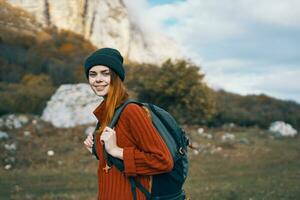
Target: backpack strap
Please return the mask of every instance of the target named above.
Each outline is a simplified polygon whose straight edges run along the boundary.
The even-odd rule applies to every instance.
[[[137,200],[136,192],[136,188],[140,189],[140,190],[145,196],[147,200],[150,200],[151,199],[151,195],[149,191],[139,182],[136,180],[135,179],[133,176],[130,176],[129,179],[131,187],[131,190],[133,195],[133,199],[136,200]]]
[[[118,121],[122,112],[128,104],[133,103],[143,106],[143,103],[133,99],[127,99],[125,102],[116,109],[114,115],[110,124],[109,125],[110,128],[114,128]],[[136,194],[136,188],[137,188],[145,195],[147,200],[151,200],[151,195],[150,193],[141,183],[134,179],[134,177],[130,176],[129,179],[133,196],[133,199],[135,200],[137,199]],[[107,153],[106,149],[105,148],[103,144],[103,151],[105,159],[108,165],[110,166],[114,165],[120,172],[124,172],[124,165],[123,160],[114,157]],[[97,157],[95,158],[99,159],[97,155],[96,148],[96,144],[94,141],[93,150],[93,154]],[[100,127],[99,123],[98,121],[96,128],[96,130]]]
[[[110,124],[109,125],[110,128],[114,128],[118,121],[122,112],[126,106],[130,103],[134,103],[139,105],[143,105],[143,104],[136,100],[132,99],[127,99],[123,104],[116,108],[115,112]],[[96,145],[95,134],[96,130],[98,130],[100,126],[100,124],[98,121],[95,129],[94,132],[93,143],[94,141],[92,148],[92,153],[99,161],[99,158],[96,151]],[[108,165],[111,166],[111,159],[107,154],[107,153],[104,148],[104,154],[105,158],[108,162]],[[122,169],[122,171],[124,171],[123,167],[119,164],[115,165],[120,167],[118,167],[118,169]],[[121,163],[117,161],[116,161],[116,163]]]
[[[96,127],[93,134],[93,141],[92,150],[92,154],[97,158],[95,159],[99,160],[99,158],[96,151],[96,142],[95,138],[96,134],[95,134],[98,129],[99,129],[100,125],[99,121],[98,123],[97,121]]]
[[[116,109],[115,113],[111,122],[109,125],[110,128],[114,128],[118,121],[122,112],[128,104],[133,103],[137,104],[141,106],[143,105],[142,103],[136,100],[132,99],[127,99],[123,104]],[[145,195],[147,200],[150,200],[151,196],[150,192],[148,191],[147,190],[141,183],[134,179],[134,177],[130,176],[129,179],[131,187],[131,190],[133,195],[133,199],[135,200],[137,199],[136,194],[136,188],[140,189],[141,192]],[[123,160],[116,158],[110,155],[106,152],[105,148],[103,148],[104,155],[106,155],[108,164],[111,164],[115,165],[118,170],[122,172],[124,171],[124,165]]]
[[[143,104],[140,102],[136,100],[132,99],[127,99],[123,104],[116,108],[115,112],[110,124],[109,125],[110,128],[116,127],[115,126],[117,123],[122,112],[128,104],[133,103],[137,104],[142,106]]]

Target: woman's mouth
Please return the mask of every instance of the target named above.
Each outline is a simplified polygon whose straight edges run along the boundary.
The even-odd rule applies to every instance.
[[[107,86],[94,86],[96,90],[102,90]]]

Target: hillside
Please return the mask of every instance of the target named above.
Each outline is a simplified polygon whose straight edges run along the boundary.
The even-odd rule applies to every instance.
[[[81,36],[69,31],[61,31],[54,27],[45,26],[39,22],[29,13],[19,8],[14,7],[4,1],[0,1],[0,30],[0,67],[0,94],[1,98],[0,115],[11,113],[32,113],[41,115],[46,103],[61,84],[68,84],[86,82],[83,72],[82,64],[86,56],[96,48]],[[241,126],[258,126],[267,129],[271,122],[279,120],[289,123],[298,130],[300,129],[300,105],[295,102],[278,100],[264,95],[243,96],[223,91],[215,91],[213,95],[210,90],[202,80],[201,68],[185,61],[173,62],[167,62],[160,65],[149,65],[130,62],[126,63],[127,77],[125,83],[130,91],[143,100],[153,102],[165,107],[183,123],[201,124],[211,127],[217,127],[227,123],[234,123]],[[176,99],[173,106],[169,106],[170,99]],[[195,90],[190,88],[191,84],[197,85]],[[150,87],[155,85],[159,90],[155,91]],[[181,115],[185,110],[189,115]],[[139,74],[139,78],[135,78],[135,74]],[[187,98],[189,93],[191,97]]]
[[[40,23],[45,27],[56,27],[60,30],[67,30],[75,33],[90,41],[94,46],[101,47],[108,46],[116,48],[120,50],[126,59],[137,62],[142,62],[159,64],[170,58],[174,58],[178,59],[183,57],[177,44],[171,39],[161,33],[151,32],[142,29],[129,15],[125,2],[122,0],[100,0],[96,1],[92,0],[73,0],[45,1],[23,0],[6,0],[11,4],[28,12]]]

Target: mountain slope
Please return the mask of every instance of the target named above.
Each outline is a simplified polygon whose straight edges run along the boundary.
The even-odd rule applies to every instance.
[[[122,0],[75,0],[71,1],[67,0],[52,1],[46,0],[42,1],[24,0],[8,0],[10,4],[20,7],[33,14],[39,22],[43,24],[43,26],[55,26],[61,29],[69,30],[81,35],[86,39],[90,40],[97,47],[109,46],[119,49],[126,58],[132,61],[151,63],[160,63],[169,58],[182,58],[180,51],[175,42],[161,35],[148,34],[130,20],[126,6]]]

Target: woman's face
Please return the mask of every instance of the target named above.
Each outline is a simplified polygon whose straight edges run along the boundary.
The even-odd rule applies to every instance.
[[[102,97],[107,95],[108,94],[111,78],[110,71],[108,67],[101,65],[95,65],[97,66],[93,66],[89,71],[89,83],[92,89],[95,93],[97,95]]]

